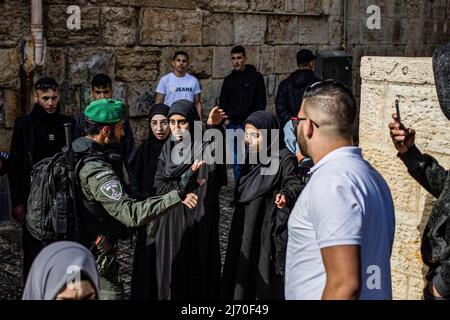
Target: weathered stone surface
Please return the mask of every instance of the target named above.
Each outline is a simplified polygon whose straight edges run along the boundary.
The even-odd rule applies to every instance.
[[[386,90],[386,86],[381,83],[364,83],[361,89],[361,99],[360,122],[360,128],[359,137],[361,141],[368,141],[376,143],[380,141],[387,129],[384,125],[384,109]]]
[[[261,46],[260,51],[260,70],[263,75],[270,75],[274,73],[275,50],[275,46]]]
[[[205,13],[203,17],[203,45],[214,45],[223,46],[232,45],[234,42],[234,35],[233,14],[223,14]]]
[[[298,41],[298,28],[299,30],[298,18],[294,16],[270,16],[267,23],[268,27],[266,38],[267,44],[296,44]]]
[[[1,126],[4,128],[13,128],[15,119],[21,115],[22,115],[20,96],[18,90],[3,89],[5,90],[0,90],[0,112]]]
[[[100,48],[90,48],[88,49],[72,49],[68,51],[68,74],[67,76],[71,86],[82,85],[90,82],[93,76],[98,73],[106,73],[112,77],[114,69],[113,66],[113,51]]]
[[[287,0],[251,0],[250,8],[254,11],[261,11],[274,12],[272,11],[278,12],[282,11],[281,12],[285,11],[285,1]]]
[[[170,72],[172,72],[173,68],[172,66],[173,56],[175,52],[181,50],[187,52],[189,56],[189,72],[195,76],[200,79],[208,78],[212,75],[212,71],[213,49],[206,47],[172,47],[168,48],[162,48],[160,61],[160,74],[164,75]]]
[[[10,150],[11,139],[12,135],[12,130],[4,129],[0,129],[0,150],[2,151],[6,151]]]
[[[236,14],[234,19],[235,43],[239,44],[248,45],[256,45],[264,43],[264,37],[266,32],[267,22],[267,17],[263,15],[247,14]]]
[[[316,14],[320,14],[323,12],[322,3],[323,0],[306,0],[305,3],[305,12],[310,13]]]
[[[127,84],[123,82],[115,81],[113,79],[112,88],[112,97],[115,99],[125,102],[127,102]],[[80,86],[81,95],[80,93],[81,100],[80,103],[81,108],[79,109],[83,110],[89,103],[93,101],[93,99],[91,95],[91,87],[90,82]]]
[[[403,14],[408,17],[412,17],[416,18],[420,16],[420,4],[419,6],[416,0],[403,0]]]
[[[137,81],[155,81],[159,75],[159,64],[160,52],[156,50],[130,49],[120,49],[115,52],[115,74],[116,80],[128,82]]]
[[[210,1],[206,0],[185,0],[181,1],[177,0],[150,0],[152,1],[146,0],[128,0],[129,5],[136,6],[147,6],[163,8],[184,9],[206,9],[210,8]],[[121,2],[123,1],[118,1]]]
[[[17,49],[0,49],[0,87],[10,87],[14,88],[18,85],[19,77],[19,54]]]
[[[30,10],[29,1],[22,0],[18,1],[14,1],[9,3],[0,3],[0,31],[0,47],[14,47],[18,45],[20,40],[29,35],[30,25]]]
[[[45,56],[46,60],[44,64],[44,74],[53,77],[59,83],[63,82],[66,76],[66,57],[64,49],[56,48],[47,48],[47,52]]]
[[[74,116],[78,115],[82,110],[81,105],[81,101],[80,86],[72,86],[65,80],[60,86],[60,90],[61,96],[60,100],[61,112],[67,115]]]
[[[323,14],[328,15],[337,16],[341,16],[341,1],[329,0],[322,0],[322,4]],[[294,1],[296,0],[291,0]]]
[[[329,33],[329,27],[327,19],[314,17],[308,17],[304,16],[298,18],[299,28],[299,38],[298,42],[301,44],[327,44],[329,40],[328,31]]]
[[[270,75],[264,77],[266,88],[267,105],[274,105],[277,91],[277,76],[275,75]],[[274,111],[276,110],[272,110],[270,111]]]
[[[328,19],[329,25],[329,29],[328,34],[329,40],[329,44],[337,47],[341,45],[342,39],[343,30],[342,29],[342,21],[340,16],[330,16],[329,21]]]
[[[174,10],[154,8],[143,9],[142,15],[142,27],[140,35],[141,44],[146,45],[202,45],[202,13],[197,11],[189,10]]]
[[[305,0],[285,0],[285,6],[286,12],[300,13],[304,13],[305,11]]]
[[[408,276],[399,272],[396,272],[396,270],[392,270],[392,279],[393,295],[393,299],[396,300],[403,300],[407,299],[408,280]]]
[[[135,144],[137,148],[141,145],[144,140],[148,138],[149,129],[148,126],[148,117],[141,117],[137,118],[129,118],[135,141]]]
[[[129,110],[129,117],[148,116],[150,109],[154,102],[154,88],[150,86],[150,82],[147,81],[143,82],[132,82],[127,84],[126,97],[127,95],[127,103]]]
[[[71,16],[67,12],[67,5],[47,5],[44,10],[44,23],[46,34],[47,43],[51,46],[63,46],[67,45],[71,46],[83,44],[84,45],[97,45],[101,44],[100,24],[100,8],[89,6],[81,6],[81,17],[80,30],[69,30],[67,26],[67,19]]]
[[[443,21],[447,19],[448,19],[447,12],[447,0],[435,0],[431,2],[427,1],[425,1],[421,2],[421,3],[425,17],[426,20],[439,20]]]
[[[103,36],[103,41],[105,45],[116,46],[128,46],[136,44],[137,24],[137,10],[134,8],[112,7],[107,7],[101,9],[101,16]]]
[[[394,59],[387,57],[363,57],[361,64],[361,76],[364,80],[400,82],[415,84],[434,84],[434,77],[432,69],[432,61],[428,58],[412,58]]]
[[[275,46],[275,57],[274,70],[276,74],[291,73],[297,69],[296,58],[296,53],[300,50],[300,46],[296,45],[291,46]]]
[[[215,106],[219,104],[220,91],[222,86],[223,80],[217,80],[214,79],[210,80],[200,80],[200,84],[202,92],[201,97],[202,106],[205,114],[205,119],[207,116],[209,111]]]
[[[250,3],[249,5],[250,0],[214,0],[212,1],[211,2],[211,6],[216,10],[227,10],[231,11],[235,10],[240,11],[245,11],[249,9]]]
[[[425,286],[425,282],[424,278],[415,277],[411,276],[409,280],[408,295],[407,300],[423,300],[423,290]]]

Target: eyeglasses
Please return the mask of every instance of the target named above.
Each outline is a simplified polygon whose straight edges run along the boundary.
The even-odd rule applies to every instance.
[[[321,126],[314,121],[308,118],[302,117],[291,117],[292,125],[293,123],[294,130],[296,133],[300,121],[308,120],[309,119],[313,125],[317,128],[318,128]]]

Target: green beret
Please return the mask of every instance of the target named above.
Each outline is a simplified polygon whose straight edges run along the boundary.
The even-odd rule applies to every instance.
[[[120,121],[126,117],[126,109],[123,102],[118,100],[110,99],[102,99],[91,102],[84,111],[84,116],[97,123],[112,124],[116,123]]]

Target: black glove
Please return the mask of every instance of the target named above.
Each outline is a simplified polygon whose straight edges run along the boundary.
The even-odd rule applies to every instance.
[[[186,198],[187,194],[194,192],[200,186],[198,182],[197,181],[197,172],[195,172],[191,169],[189,169],[186,173],[184,177],[182,179],[180,183],[180,190],[178,190],[178,192],[179,196],[182,201]]]

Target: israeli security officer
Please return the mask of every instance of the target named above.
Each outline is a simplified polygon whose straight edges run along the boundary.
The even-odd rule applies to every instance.
[[[100,275],[100,299],[111,300],[122,299],[123,289],[119,276],[119,265],[116,258],[118,240],[123,238],[123,230],[127,227],[134,227],[150,223],[164,214],[168,208],[178,205],[185,205],[190,208],[194,208],[197,203],[197,195],[193,192],[198,185],[195,177],[197,170],[205,164],[197,161],[191,167],[191,176],[179,190],[174,190],[162,196],[148,198],[142,201],[137,201],[128,195],[121,176],[122,168],[122,161],[119,155],[114,153],[121,137],[124,135],[124,121],[126,114],[126,110],[122,102],[111,99],[103,99],[94,101],[88,105],[84,112],[86,124],[86,135],[77,139],[73,142],[73,148],[75,152],[85,152],[90,155],[77,171],[79,179],[79,192],[81,196],[77,209],[78,217],[78,227],[76,240],[90,248],[96,257],[98,270]]]

